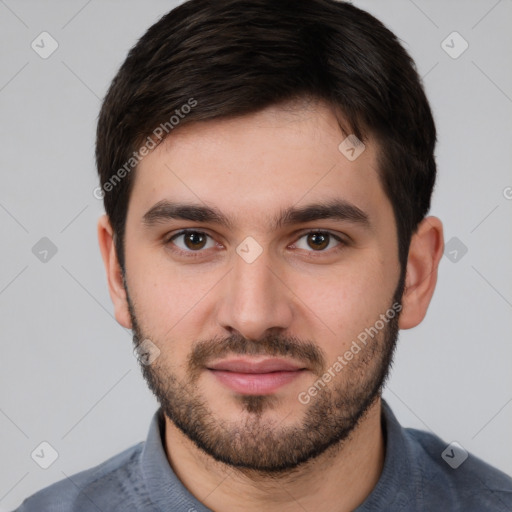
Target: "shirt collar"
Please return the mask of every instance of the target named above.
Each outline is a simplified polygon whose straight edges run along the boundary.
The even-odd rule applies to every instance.
[[[178,512],[184,511],[211,512],[208,508],[204,507],[185,487],[177,477],[169,463],[164,449],[165,443],[164,437],[165,429],[165,421],[162,409],[160,407],[153,416],[146,441],[141,456],[141,469],[151,500],[158,510],[165,511],[172,510]]]
[[[382,473],[376,486],[356,512],[367,512],[375,510],[400,510],[414,503],[419,512],[418,506],[421,501],[417,495],[420,484],[421,474],[414,460],[413,448],[405,433],[388,404],[382,399],[382,423],[386,449],[385,459]],[[183,511],[211,512],[190,493],[177,477],[169,463],[164,448],[165,418],[160,407],[153,416],[146,441],[141,456],[141,470],[152,502],[162,511],[169,510],[172,503],[172,510]]]
[[[382,399],[381,419],[386,449],[383,469],[378,482],[370,494],[355,512],[368,512],[378,510],[414,510],[418,512],[423,512],[422,500],[418,493],[421,488],[421,473],[416,462],[416,456],[413,445],[406,435],[406,431],[400,424],[386,401]]]

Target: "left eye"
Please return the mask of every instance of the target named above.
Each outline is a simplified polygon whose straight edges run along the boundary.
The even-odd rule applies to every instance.
[[[310,250],[311,249],[316,252],[320,252],[338,246],[342,241],[340,238],[328,232],[315,231],[307,233],[300,237],[298,241],[293,245],[300,249]]]

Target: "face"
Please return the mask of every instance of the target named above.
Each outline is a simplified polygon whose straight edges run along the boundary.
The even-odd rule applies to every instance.
[[[345,138],[327,106],[317,103],[285,109],[274,107],[249,116],[185,125],[141,161],[136,174],[127,215],[125,238],[125,284],[135,344],[147,340],[161,352],[151,364],[142,364],[143,374],[168,418],[199,447],[218,460],[242,468],[266,472],[289,470],[345,440],[378,396],[389,367],[397,335],[401,293],[397,237],[392,208],[380,185],[376,161],[376,148],[370,140],[356,160],[350,160],[337,148]]]

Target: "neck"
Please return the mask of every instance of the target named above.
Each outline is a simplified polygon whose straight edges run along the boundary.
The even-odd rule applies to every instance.
[[[381,402],[380,397],[361,420],[348,439],[288,473],[266,475],[232,467],[217,461],[202,451],[165,416],[165,450],[172,469],[183,484],[196,498],[213,511],[232,512],[240,510],[240,502],[243,495],[244,511],[288,512],[300,510],[317,510],[319,502],[324,512],[339,512],[352,511],[364,501],[378,482],[384,464],[385,446],[381,423]]]

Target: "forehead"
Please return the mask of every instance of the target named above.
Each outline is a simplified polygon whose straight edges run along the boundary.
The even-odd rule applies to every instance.
[[[318,102],[310,105],[271,107],[257,113],[235,118],[214,120],[188,124],[177,130],[140,162],[136,172],[130,205],[140,213],[144,213],[158,202],[169,200],[212,206],[222,211],[227,217],[269,225],[280,211],[293,205],[304,205],[341,199],[352,204],[373,217],[388,203],[381,186],[377,170],[376,145],[371,139],[362,146],[354,146],[354,140],[342,131],[334,114],[325,104]]]

